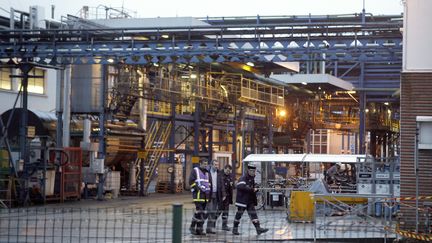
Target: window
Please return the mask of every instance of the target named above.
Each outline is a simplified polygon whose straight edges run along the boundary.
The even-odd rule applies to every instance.
[[[45,80],[45,70],[37,68],[33,68],[29,73],[29,76],[36,76],[38,77],[28,79],[28,92],[33,93],[40,94],[44,94],[45,90],[44,88]],[[18,84],[18,89],[20,89],[21,85],[21,79],[19,79]]]
[[[310,135],[311,141],[311,148],[313,153],[320,154],[326,154],[327,152],[327,139],[328,141],[327,134],[327,130],[325,129],[319,129],[315,130],[312,130]]]
[[[8,68],[0,68],[0,89],[11,90],[12,88],[12,79],[10,78],[11,72],[12,71]]]

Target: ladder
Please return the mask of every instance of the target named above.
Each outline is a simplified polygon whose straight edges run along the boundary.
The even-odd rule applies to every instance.
[[[0,168],[0,209],[1,207],[6,208],[11,208],[14,201],[13,199],[13,195],[15,194],[15,181],[13,177],[10,173],[10,168]],[[0,152],[1,153],[5,150],[1,151]]]
[[[151,125],[148,131],[145,145],[146,159],[146,166],[144,174],[144,189],[143,187],[144,194],[148,194],[148,189],[154,173],[157,167],[158,167],[159,161],[164,152],[170,151],[166,147],[172,126],[172,122],[162,121],[154,121]]]

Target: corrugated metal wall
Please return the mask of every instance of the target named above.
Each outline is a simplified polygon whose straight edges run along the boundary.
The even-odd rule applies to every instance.
[[[432,116],[432,73],[403,73],[401,81],[401,172],[401,197],[406,197],[415,196],[415,183],[414,160],[415,139],[416,125],[416,116]],[[422,150],[419,154],[419,195],[424,196],[432,196],[432,151],[428,151]],[[402,217],[401,222],[405,223],[400,226],[404,229],[411,230],[415,229],[416,218],[415,217],[415,201],[406,202],[402,202],[410,204],[401,206]],[[419,230],[423,231],[425,229],[424,220],[424,212],[420,212]],[[423,209],[423,201],[420,200],[419,207]]]

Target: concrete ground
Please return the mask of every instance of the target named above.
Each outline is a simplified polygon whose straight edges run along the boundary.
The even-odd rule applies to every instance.
[[[153,242],[172,242],[173,221],[172,204],[177,203],[183,204],[182,227],[182,242],[249,242],[272,241],[292,241],[301,240],[305,242],[311,241],[315,238],[327,242],[337,242],[362,239],[364,241],[378,239],[382,242],[385,235],[383,224],[379,220],[373,221],[358,217],[341,218],[335,217],[317,218],[317,224],[309,223],[288,223],[287,218],[287,209],[282,207],[271,210],[259,210],[258,215],[263,226],[271,229],[266,233],[258,237],[246,213],[243,216],[240,226],[241,236],[234,236],[231,232],[221,231],[221,218],[217,221],[216,235],[199,236],[191,235],[188,230],[194,209],[190,192],[185,192],[178,194],[161,194],[157,193],[144,197],[123,197],[101,201],[91,199],[57,204],[51,204],[23,209],[0,210],[0,242]],[[232,206],[228,223],[232,226],[233,218],[236,209]],[[390,239],[395,236],[387,235]]]

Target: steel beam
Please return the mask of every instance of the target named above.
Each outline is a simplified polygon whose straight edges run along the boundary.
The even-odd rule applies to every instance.
[[[43,64],[90,64],[95,63],[106,64],[110,58],[115,62],[120,62],[130,64],[144,64],[157,62],[164,63],[204,63],[234,61],[256,61],[267,62],[290,61],[319,61],[325,57],[325,61],[339,60],[350,61],[400,61],[402,57],[402,35],[400,31],[403,21],[394,21],[390,18],[385,21],[365,23],[348,21],[343,18],[334,22],[310,22],[312,17],[308,20],[298,20],[292,23],[287,18],[285,23],[259,23],[252,25],[231,24],[227,25],[192,26],[182,26],[171,28],[127,28],[44,30],[39,31],[29,30],[12,30],[0,31],[0,35],[3,41],[0,45],[0,58],[31,58]]]

